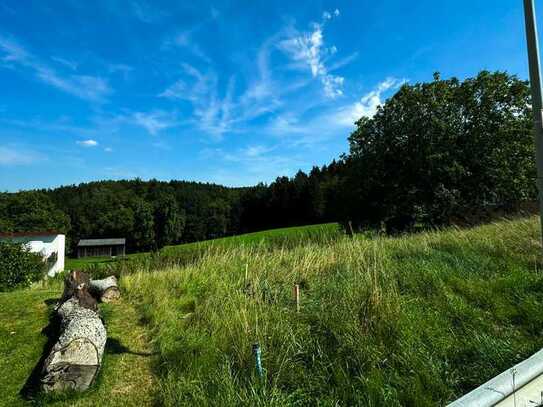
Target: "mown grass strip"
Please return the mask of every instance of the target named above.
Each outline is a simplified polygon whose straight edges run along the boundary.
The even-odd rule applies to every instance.
[[[0,348],[0,369],[3,373],[0,383],[0,405],[11,406],[25,405],[78,406],[133,406],[150,405],[154,403],[154,381],[155,355],[146,330],[134,308],[124,300],[110,304],[102,304],[101,308],[108,332],[108,340],[102,368],[96,384],[88,391],[82,394],[70,394],[46,397],[42,394],[36,393],[34,388],[29,389],[31,394],[23,390],[30,377],[39,378],[39,361],[47,340],[45,329],[49,323],[48,317],[52,307],[61,294],[60,284],[55,281],[45,284],[46,288],[35,288],[7,293],[0,293]]]

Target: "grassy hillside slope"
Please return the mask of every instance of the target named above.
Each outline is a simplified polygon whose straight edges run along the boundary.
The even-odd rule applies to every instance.
[[[543,280],[538,219],[531,218],[492,224],[468,230],[450,230],[394,238],[357,236],[354,240],[336,233],[322,233],[319,238],[226,245],[208,245],[192,263],[149,273],[149,263],[131,263],[131,268],[121,269],[122,303],[102,305],[110,336],[104,367],[96,387],[80,397],[55,400],[55,405],[222,405],[413,405],[441,405],[465,393],[543,347]],[[57,280],[40,287],[0,295],[0,351],[3,356],[0,368],[11,373],[0,385],[4,405],[23,404],[20,392],[38,360],[47,338],[39,331],[47,325],[47,314],[61,287]],[[256,341],[261,345],[264,378],[256,376],[251,348]],[[301,285],[301,308],[299,314],[291,297],[294,283]]]
[[[163,247],[158,253],[137,253],[129,254],[123,258],[101,257],[71,258],[66,258],[66,269],[71,270],[98,267],[116,269],[124,269],[128,267],[140,265],[154,257],[162,257],[166,259],[180,259],[183,263],[183,259],[191,257],[207,251],[219,248],[221,249],[243,245],[290,246],[309,241],[320,240],[324,238],[336,237],[341,234],[340,227],[337,223],[321,224],[274,229],[215,239],[211,240]]]
[[[543,281],[537,220],[533,219],[497,223],[469,230],[453,230],[396,238],[345,238],[302,245],[288,250],[241,246],[205,256],[196,264],[159,273],[140,273],[124,278],[124,288],[148,321],[160,355],[160,401],[166,405],[284,405],[288,404],[319,405],[440,405],[468,391],[539,349],[543,344]],[[251,347],[256,341],[262,346],[265,376],[261,381],[256,377]],[[292,287],[296,282],[302,286],[302,312],[297,313],[292,300]]]

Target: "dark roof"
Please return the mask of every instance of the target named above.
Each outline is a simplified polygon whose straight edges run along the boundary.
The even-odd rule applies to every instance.
[[[85,246],[103,246],[120,245],[124,245],[126,240],[125,238],[107,238],[103,239],[81,239],[78,244],[78,247]]]
[[[64,232],[54,231],[31,231],[27,232],[0,232],[0,237],[21,237],[42,236],[48,236],[55,235],[64,234]]]

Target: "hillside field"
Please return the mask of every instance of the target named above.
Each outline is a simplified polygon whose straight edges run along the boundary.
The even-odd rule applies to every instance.
[[[184,255],[213,249],[233,247],[241,245],[261,245],[276,246],[298,244],[305,241],[332,237],[341,235],[340,226],[336,223],[328,223],[315,225],[281,228],[268,230],[221,238],[210,240],[164,247],[157,253],[152,253],[156,256],[173,257],[181,257]],[[115,267],[124,262],[137,261],[143,259],[152,255],[151,253],[137,253],[129,254],[122,258],[101,257],[71,258],[66,259],[66,270],[83,269],[96,266],[108,266]]]
[[[455,229],[395,237],[359,235],[352,239],[340,233],[336,227],[303,237],[230,241],[164,249],[162,256],[176,258],[181,250],[199,253],[188,261],[167,263],[142,259],[130,260],[122,267],[87,268],[91,273],[117,272],[124,297],[119,303],[101,305],[109,333],[105,362],[96,386],[86,394],[47,400],[23,390],[38,361],[47,338],[41,331],[46,327],[48,314],[63,285],[56,278],[26,290],[0,294],[0,369],[11,372],[0,383],[3,405],[25,405],[25,397],[37,397],[35,403],[49,402],[53,405],[277,405],[312,405],[425,406],[446,404],[543,347],[543,282],[539,219],[532,217],[461,230]],[[256,375],[252,344],[261,344],[264,377]],[[292,294],[294,283],[301,286],[301,308],[297,313]],[[165,268],[152,268],[161,263]]]

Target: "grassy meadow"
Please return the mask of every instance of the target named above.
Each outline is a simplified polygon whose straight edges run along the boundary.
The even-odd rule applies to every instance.
[[[543,277],[538,218],[511,220],[464,230],[454,229],[398,237],[360,236],[351,239],[331,229],[312,238],[217,244],[210,242],[190,262],[171,264],[154,270],[152,262],[132,262],[129,267],[114,269],[120,274],[123,298],[120,303],[103,305],[109,335],[108,350],[97,386],[86,394],[54,400],[54,405],[114,405],[151,404],[171,406],[186,405],[310,405],[425,406],[446,404],[543,347]],[[54,280],[33,288],[0,295],[0,313],[3,323],[0,331],[1,369],[13,372],[8,379],[0,382],[4,405],[25,404],[20,392],[40,357],[46,338],[42,333],[53,298],[60,296],[60,281]],[[264,377],[256,375],[252,344],[261,344]],[[292,295],[294,283],[301,287],[301,307],[298,313]],[[105,270],[88,268],[99,275]]]
[[[167,246],[156,252],[131,253],[123,257],[90,257],[78,259],[72,258],[66,259],[66,270],[84,270],[95,275],[109,275],[114,274],[118,276],[137,270],[145,270],[150,271],[175,266],[183,266],[198,261],[202,256],[215,252],[221,252],[226,249],[241,246],[258,246],[262,248],[271,249],[277,247],[287,248],[314,241],[327,241],[334,238],[338,238],[344,234],[337,223],[322,224],[274,229],[215,239],[171,246]]]

